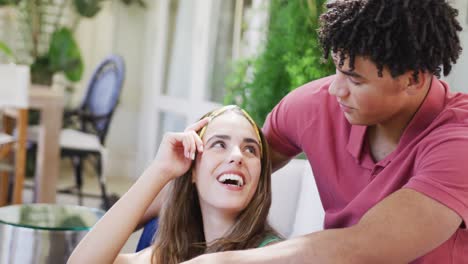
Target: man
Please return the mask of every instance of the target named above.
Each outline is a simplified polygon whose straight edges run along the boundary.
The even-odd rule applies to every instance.
[[[468,232],[465,224],[468,220],[468,102],[468,95],[451,94],[447,85],[437,79],[442,71],[446,76],[462,51],[457,34],[462,29],[456,20],[457,12],[443,0],[337,0],[327,5],[328,10],[321,16],[320,40],[326,56],[331,53],[336,66],[336,75],[309,83],[287,95],[269,115],[263,129],[273,149],[273,164],[277,169],[303,150],[312,166],[325,212],[325,230],[258,249],[203,255],[187,263],[436,263],[468,263]]]

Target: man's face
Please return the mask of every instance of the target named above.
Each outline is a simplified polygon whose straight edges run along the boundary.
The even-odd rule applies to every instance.
[[[397,120],[403,111],[407,96],[406,87],[408,86],[404,82],[405,78],[393,78],[387,68],[384,68],[382,72],[383,76],[379,78],[377,66],[367,58],[355,56],[354,70],[351,71],[348,58],[345,59],[344,64],[340,69],[338,66],[339,62],[339,58],[335,53],[333,57],[336,68],[336,77],[329,88],[329,93],[335,96],[345,116],[350,123],[354,125],[372,125],[388,123]]]

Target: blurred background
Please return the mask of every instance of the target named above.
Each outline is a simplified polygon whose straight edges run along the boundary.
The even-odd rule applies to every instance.
[[[180,131],[195,121],[203,114],[223,104],[238,104],[245,108],[260,125],[273,107],[284,95],[303,84],[333,73],[335,67],[328,61],[324,61],[317,40],[317,22],[326,0],[0,0],[0,62],[30,65],[32,83],[62,94],[65,112],[80,105],[90,85],[94,70],[110,54],[120,55],[125,63],[125,77],[119,100],[103,144],[105,160],[101,174],[92,166],[96,159],[83,162],[83,190],[95,194],[80,203],[90,207],[106,208],[102,203],[99,179],[107,184],[108,194],[114,194],[112,202],[124,193],[151,162],[156,153],[163,134],[167,131]],[[468,53],[465,49],[449,76],[444,78],[455,91],[468,92]],[[27,150],[26,187],[23,194],[23,203],[34,203],[35,169],[36,149]],[[459,20],[464,30],[460,35],[462,46],[468,49],[468,0],[449,0],[459,12]],[[57,189],[74,184],[76,180],[70,159],[61,159],[58,178]],[[75,195],[57,194],[57,204],[78,204]],[[132,253],[141,233],[135,233],[122,251]],[[38,113],[29,110],[29,125],[38,124]],[[79,146],[85,141],[76,141]]]
[[[237,103],[246,108],[260,124],[274,105],[289,91],[305,83],[334,72],[332,65],[321,60],[321,52],[317,45],[316,36],[317,19],[325,1],[301,0],[286,1],[275,0],[72,0],[0,0],[0,36],[1,46],[11,53],[16,62],[31,65],[33,82],[45,84],[64,93],[65,109],[76,107],[82,99],[93,70],[103,58],[111,54],[120,54],[126,63],[125,83],[106,140],[108,159],[104,172],[108,182],[124,180],[125,185],[115,188],[122,192],[132,183],[150,162],[156,153],[162,134],[170,130],[180,130],[197,119],[204,113],[222,104]],[[447,80],[454,90],[468,92],[468,54],[465,50]],[[451,0],[452,4],[459,10],[459,18],[464,30],[461,36],[463,46],[468,48],[468,2],[464,0]],[[60,179],[71,169],[64,159]],[[3,54],[1,59],[8,60],[10,56]],[[89,183],[97,186],[95,177]],[[92,173],[85,165],[85,172]]]

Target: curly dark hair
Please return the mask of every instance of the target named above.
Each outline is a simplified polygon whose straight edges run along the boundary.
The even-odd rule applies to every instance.
[[[418,72],[429,72],[439,77],[442,69],[444,75],[448,75],[461,52],[461,48],[458,33],[462,28],[456,18],[459,12],[450,6],[445,0],[336,0],[325,5],[328,9],[320,18],[319,38],[324,51],[325,60],[330,55],[330,51],[339,55],[338,67],[343,67],[345,56],[349,58],[349,67],[353,71],[355,56],[362,56],[368,58],[375,63],[378,69],[378,74],[381,78],[383,68],[387,67],[394,78],[408,71],[413,71],[414,78],[418,80]]]

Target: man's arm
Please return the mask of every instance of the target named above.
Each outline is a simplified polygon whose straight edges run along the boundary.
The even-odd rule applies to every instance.
[[[273,172],[278,170],[287,164],[293,157],[290,157],[283,154],[277,151],[275,151],[271,146],[269,149],[271,161],[272,163],[272,168]]]
[[[401,189],[379,203],[366,213],[357,225],[347,228],[326,230],[282,242],[268,247],[242,251],[234,251],[205,255],[188,262],[193,264],[198,263],[269,263],[373,263],[407,263],[429,252],[447,240],[459,227],[462,221],[461,217],[448,207],[422,194],[410,189]]]

